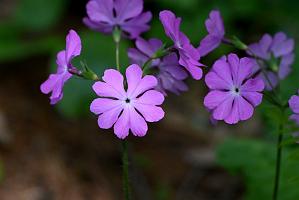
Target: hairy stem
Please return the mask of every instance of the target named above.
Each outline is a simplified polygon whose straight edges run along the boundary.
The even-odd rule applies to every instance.
[[[119,42],[114,43],[116,44],[116,49],[115,47],[116,51],[115,49],[116,57],[116,66],[118,71],[120,71],[120,65],[119,50]]]
[[[129,200],[131,199],[130,190],[129,171],[129,165],[128,146],[128,142],[129,141],[125,140],[123,141],[122,142],[122,161],[123,179],[123,184],[124,198],[125,200]],[[116,61],[116,67],[119,72],[120,70],[120,65],[119,50],[120,38],[116,37],[115,41],[116,49],[115,53]],[[116,36],[118,36],[117,33]]]
[[[283,115],[284,117],[284,113],[282,110],[282,117],[280,122],[278,136],[277,141],[277,145],[276,162],[275,177],[274,181],[273,198],[271,199],[276,200],[277,200],[279,188],[280,176],[281,166],[282,148],[281,141],[282,143],[283,137],[284,126],[284,122]]]
[[[128,144],[127,140],[123,140],[125,141],[122,141],[122,154],[123,172],[123,188],[125,200],[129,200],[131,199],[130,190],[129,171],[129,163],[128,148]]]

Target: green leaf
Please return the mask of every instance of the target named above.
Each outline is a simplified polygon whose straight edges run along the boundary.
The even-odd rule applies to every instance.
[[[64,0],[19,0],[17,6],[14,18],[16,24],[28,30],[39,30],[37,31],[48,29],[57,23],[60,18],[61,17],[66,5],[66,1]]]
[[[231,138],[227,140],[217,148],[217,162],[222,166],[228,170],[243,177],[246,187],[246,191],[244,199],[250,200],[265,199],[271,199],[274,182],[275,165],[276,157],[276,145],[271,143],[247,139],[241,139]],[[279,200],[291,200],[299,198],[298,182],[292,180],[297,176],[298,172],[299,160],[295,160],[289,159],[289,155],[295,150],[284,148],[282,154],[281,183],[280,181]]]

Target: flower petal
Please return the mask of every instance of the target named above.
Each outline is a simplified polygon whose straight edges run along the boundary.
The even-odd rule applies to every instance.
[[[124,96],[113,87],[105,82],[99,81],[95,83],[94,84],[92,87],[96,94],[101,97],[108,97],[120,99],[124,99]]]
[[[109,99],[105,98],[97,98],[91,103],[90,107],[90,111],[98,115],[108,111],[117,107],[122,107],[122,101],[118,100]]]
[[[220,39],[212,35],[208,35],[202,39],[198,48],[198,51],[201,57],[205,56],[212,51],[218,47],[221,43],[221,37]]]
[[[112,27],[111,25],[100,22],[96,22],[91,20],[87,17],[86,17],[84,18],[83,19],[83,23],[92,30],[106,34],[108,34],[112,33],[113,29],[113,25]]]
[[[237,102],[238,100],[238,98],[235,98],[233,102],[231,113],[224,119],[225,122],[229,124],[234,124],[238,123],[240,119],[239,116],[239,107]]]
[[[217,120],[223,120],[229,116],[232,110],[232,106],[235,98],[231,95],[226,95],[226,99],[219,104],[213,111],[213,117]]]
[[[40,88],[41,92],[45,94],[49,94],[53,89],[59,80],[61,80],[61,75],[55,74],[51,74],[47,80],[43,83],[41,84]]]
[[[143,8],[143,1],[141,0],[115,0],[114,2],[116,14],[117,21],[120,23],[121,23],[129,19],[137,16],[142,12]]]
[[[275,57],[278,57],[289,54],[294,50],[294,40],[292,39],[287,39],[287,37],[284,33],[280,32],[274,35],[273,41],[271,46],[271,50],[273,51]]]
[[[181,19],[176,17],[171,11],[165,10],[163,11],[161,11],[159,15],[160,20],[163,25],[166,35],[172,39],[175,43],[179,41],[180,35],[180,27]]]
[[[146,92],[141,96],[137,99],[136,98],[136,103],[140,104],[157,105],[161,105],[164,101],[165,97],[164,99],[163,93],[162,95],[160,92],[154,90],[150,90]]]
[[[71,59],[79,55],[80,55],[81,51],[81,40],[77,33],[73,30],[70,30],[69,33],[66,38],[66,48],[65,52],[66,56],[66,60],[68,64],[71,62]]]
[[[299,96],[295,95],[294,95],[290,98],[289,102],[288,102],[291,109],[294,113],[299,114]]]
[[[157,50],[161,48],[163,44],[161,40],[153,38],[148,41],[147,41],[141,38],[138,38],[136,41],[136,47],[143,53],[149,57],[152,57]]]
[[[114,20],[113,13],[113,0],[92,0],[88,2],[86,6],[87,13],[90,20],[96,22],[104,22],[109,24],[112,25]]]
[[[209,92],[204,99],[204,103],[205,107],[206,107],[210,110],[214,109],[220,104],[231,96],[230,92],[227,92],[215,90]]]
[[[134,106],[142,115],[145,119],[146,121],[151,122],[155,122],[159,121],[163,118],[165,114],[162,108],[160,108],[160,107],[148,104],[143,104],[135,102]]]
[[[217,75],[219,74],[217,74],[213,71],[212,71],[208,73],[205,78],[205,82],[210,89],[223,90],[230,90],[231,88],[231,84],[227,84],[227,82],[223,81],[224,80]]]
[[[150,28],[150,26],[148,24],[152,18],[152,16],[151,12],[145,12],[136,17],[124,22],[120,25],[122,30],[125,32],[129,33],[129,38],[133,39],[137,38],[140,34],[149,30]]]
[[[253,59],[245,57],[240,59],[240,65],[238,69],[237,75],[237,79],[235,81],[238,86],[240,86],[243,82],[246,79],[250,78],[251,75],[252,77],[254,67],[256,66],[256,62]]]
[[[264,81],[259,77],[255,77],[257,78],[247,80],[241,87],[242,88],[240,88],[242,92],[260,92],[264,90],[265,86]]]
[[[223,84],[227,84],[225,85],[232,87],[233,85],[231,70],[229,65],[224,59],[220,59],[216,61],[212,67],[213,72],[217,74],[223,81]]]
[[[263,94],[256,92],[242,92],[242,97],[244,98],[250,103],[254,106],[256,106],[260,104],[261,104],[263,96]]]
[[[216,36],[221,39],[224,35],[225,33],[223,21],[219,11],[217,10],[212,10],[209,15],[209,19],[207,19],[205,23],[207,31],[209,32],[209,34]]]
[[[239,108],[238,106],[239,110],[239,114],[240,120],[246,120],[252,117],[253,113],[253,109],[254,110],[252,105],[242,97],[239,97],[237,101]]]
[[[286,76],[290,73],[292,69],[291,68],[291,63],[292,65],[294,61],[294,57],[295,57],[293,53],[286,55],[281,58],[281,62],[280,63],[278,75],[280,79],[282,79],[286,78]]]
[[[65,50],[61,51],[57,54],[56,62],[57,66],[57,73],[65,73],[63,72],[67,71],[67,66],[68,64],[66,60],[66,54]]]
[[[123,85],[124,80],[123,76],[119,71],[112,69],[107,69],[109,70],[105,70],[104,75],[102,78],[103,80],[115,90],[124,98],[125,98],[126,93],[124,89],[124,83]]]
[[[140,137],[141,137],[145,136],[148,129],[147,123],[145,122],[144,118],[140,116],[133,107],[130,107],[129,113],[130,117],[130,128],[133,134],[134,135]]]
[[[100,115],[99,114],[98,120],[98,124],[100,128],[104,129],[108,129],[112,127],[118,119],[118,118],[120,114],[123,109],[121,106],[118,106],[106,111]]]
[[[121,139],[125,139],[129,134],[130,122],[130,112],[128,107],[125,107],[122,113],[118,119],[114,126],[114,132],[117,137]]]
[[[138,65],[134,64],[128,67],[126,71],[126,76],[128,84],[128,86],[127,95],[132,98],[134,98],[141,94],[147,90],[154,88],[157,84],[158,83],[156,78],[154,76],[148,75],[142,78],[142,71],[140,67]]]
[[[149,58],[140,51],[134,48],[129,48],[128,51],[128,56],[130,60],[131,63],[134,64],[139,64],[137,65],[142,66]]]

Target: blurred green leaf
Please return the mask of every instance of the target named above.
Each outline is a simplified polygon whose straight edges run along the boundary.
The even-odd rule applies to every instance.
[[[0,62],[2,62],[12,60],[21,59],[32,55],[41,54],[48,54],[48,53],[53,51],[53,49],[57,49],[60,45],[62,41],[62,39],[58,37],[54,36],[48,36],[50,37],[45,37],[40,39],[30,40],[23,40],[19,38],[10,39],[6,40],[0,40],[1,43],[0,48]]]
[[[52,26],[56,24],[61,16],[64,10],[66,5],[66,1],[64,0],[19,0],[15,12],[15,23],[20,26],[28,30],[36,30],[38,31],[48,29]]]
[[[80,34],[82,41],[82,53],[80,57],[74,60],[73,64],[78,67],[80,66],[80,61],[86,61],[87,65],[101,78],[105,69],[110,68],[115,68],[115,45],[111,36],[104,36],[98,33],[89,31]],[[61,113],[66,116],[71,118],[78,117],[85,115],[89,113],[89,107],[91,102],[96,96],[92,90],[92,86],[93,82],[84,80],[80,78],[73,78],[67,82],[64,89],[64,97],[62,101],[58,104],[58,108]],[[124,71],[128,64],[128,60],[126,52],[127,46],[127,42],[123,40],[120,45],[120,56],[121,67]],[[56,57],[53,57],[52,62],[52,68],[54,72],[56,68],[55,61]]]
[[[276,145],[274,144],[254,140],[230,138],[218,147],[217,152],[217,162],[222,166],[232,172],[237,173],[243,176],[246,187],[247,188],[244,199],[250,200],[265,199],[271,199],[272,191],[274,182],[274,178],[276,154]],[[298,173],[299,159],[293,160],[289,159],[289,155],[295,150],[283,148],[283,151],[281,175],[281,181],[279,195],[279,200],[293,200],[299,198],[298,182],[291,181]]]

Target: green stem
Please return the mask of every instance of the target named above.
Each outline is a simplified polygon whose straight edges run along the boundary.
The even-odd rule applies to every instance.
[[[122,142],[122,154],[123,180],[123,186],[124,196],[125,200],[129,200],[131,199],[130,192],[129,170],[129,165],[128,146],[128,142],[129,141],[125,140],[123,141]],[[120,36],[121,33],[119,29],[117,27],[114,31],[114,34],[113,34],[116,47],[116,52],[115,50],[116,56],[116,67],[119,72],[120,70],[120,61],[119,54]]]
[[[120,71],[120,65],[119,50],[119,42],[114,43],[116,44],[116,66],[118,71]]]
[[[280,176],[281,166],[282,148],[281,141],[282,143],[283,137],[284,126],[284,122],[283,115],[284,117],[284,113],[282,110],[282,116],[281,121],[279,126],[279,130],[277,142],[277,148],[276,161],[275,178],[274,183],[273,198],[271,199],[276,200],[277,200],[279,188]]]
[[[123,140],[125,141],[122,141],[122,153],[123,171],[123,188],[125,199],[125,200],[129,200],[131,199],[130,190],[129,171],[129,163],[128,148],[128,144],[127,140]]]

